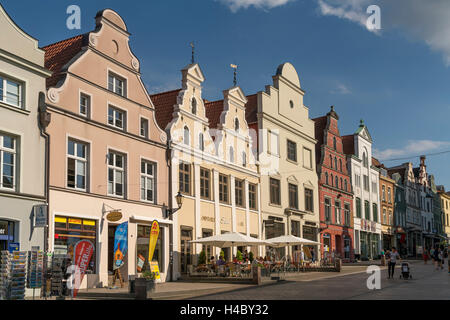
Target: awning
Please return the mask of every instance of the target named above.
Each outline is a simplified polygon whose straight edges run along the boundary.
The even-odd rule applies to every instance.
[[[153,217],[138,216],[134,215],[130,217],[132,218],[131,219],[142,221],[152,222],[152,221],[156,220],[158,223],[163,224],[173,224],[173,222],[174,221],[165,219]]]

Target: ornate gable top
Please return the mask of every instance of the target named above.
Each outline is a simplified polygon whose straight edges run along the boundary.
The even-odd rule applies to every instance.
[[[367,127],[365,126],[364,121],[362,118],[360,121],[360,125],[358,129],[355,133],[355,134],[360,136],[369,141],[372,143],[373,141]]]

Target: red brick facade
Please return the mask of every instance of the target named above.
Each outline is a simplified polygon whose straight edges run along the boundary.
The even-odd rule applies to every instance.
[[[338,125],[338,116],[332,106],[330,111],[326,116],[314,119],[315,123],[315,134],[318,141],[316,148],[317,170],[319,178],[320,225],[321,230],[320,236],[322,256],[325,256],[325,251],[336,255],[347,261],[354,259],[353,240],[354,233],[353,224],[353,196],[351,185],[350,177],[347,166],[346,156],[343,151],[342,139],[339,132]]]

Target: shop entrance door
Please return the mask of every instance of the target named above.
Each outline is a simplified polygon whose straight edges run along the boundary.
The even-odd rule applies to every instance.
[[[187,273],[188,268],[187,266],[191,264],[192,264],[192,245],[189,241],[193,240],[192,235],[192,230],[181,229],[181,244],[180,248],[181,268],[181,273]]]
[[[113,273],[114,253],[114,241],[115,233],[117,226],[118,225],[110,225],[112,224],[108,225],[108,271],[111,275]]]
[[[342,239],[340,235],[336,235],[335,238],[335,250],[337,254],[338,257],[342,257]]]

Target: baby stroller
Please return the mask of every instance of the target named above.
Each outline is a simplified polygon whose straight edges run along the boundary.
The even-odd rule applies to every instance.
[[[408,262],[405,261],[401,263],[401,273],[400,278],[407,279],[411,279],[412,277],[411,273],[410,272],[410,266]]]

